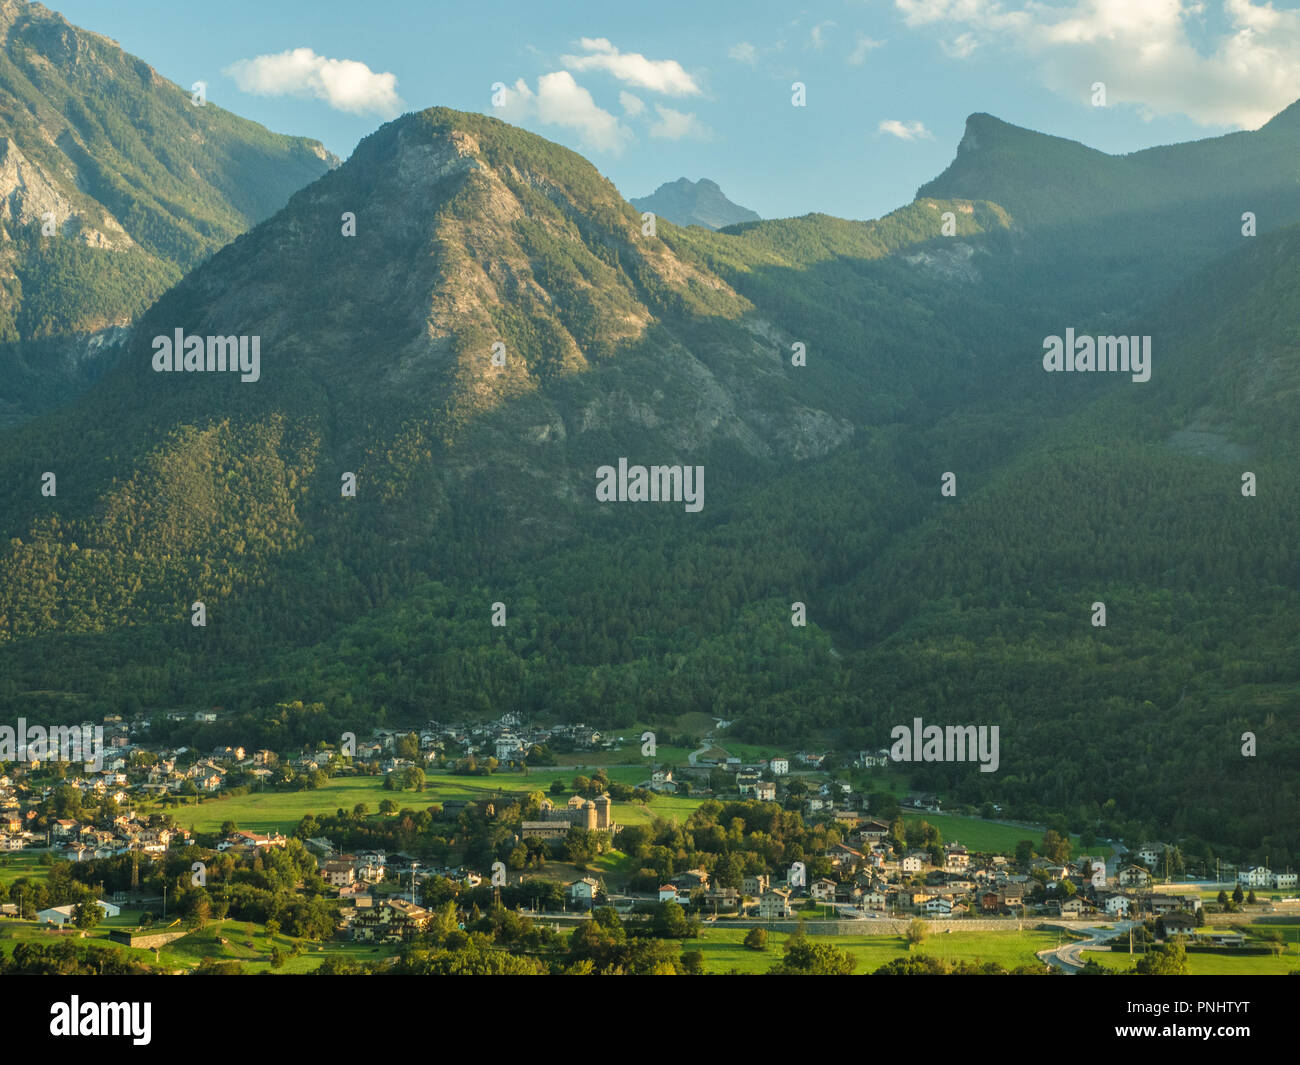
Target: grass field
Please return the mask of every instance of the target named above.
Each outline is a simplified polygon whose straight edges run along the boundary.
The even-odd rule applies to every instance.
[[[1294,970],[1300,970],[1300,955],[1294,945],[1288,945],[1286,951],[1279,956],[1267,955],[1247,955],[1238,957],[1220,954],[1192,953],[1187,954],[1190,975],[1284,975]],[[1088,950],[1082,953],[1083,960],[1094,960],[1103,967],[1118,972],[1124,972],[1132,968],[1141,955],[1113,952]]]
[[[936,932],[932,927],[930,936],[912,952],[947,960],[961,959],[973,962],[996,962],[1006,968],[1039,964],[1035,952],[1058,945],[1056,932],[1028,931],[950,933]],[[684,942],[684,951],[699,950],[704,955],[706,973],[726,973],[735,970],[743,974],[764,974],[781,959],[783,945],[788,937],[786,933],[769,933],[767,949],[761,953],[742,946],[746,930],[705,928],[698,939]],[[909,954],[906,943],[901,935],[865,936],[827,936],[823,940],[856,956],[855,974],[869,974],[895,958]]]
[[[156,952],[150,949],[129,948],[111,941],[108,934],[113,928],[135,928],[138,924],[140,911],[124,911],[119,917],[104,921],[96,929],[77,939],[79,943],[100,945],[121,951],[133,959],[174,971],[193,969],[205,958],[223,961],[239,961],[247,973],[299,974],[313,972],[326,957],[341,956],[361,961],[372,961],[398,952],[396,947],[344,942],[313,943],[295,940],[285,935],[268,936],[263,925],[231,920],[216,922],[162,947]],[[9,955],[17,943],[24,941],[56,942],[64,938],[77,937],[79,933],[54,931],[29,922],[0,921],[0,950]],[[270,957],[272,946],[278,946],[287,959],[279,969],[272,967]],[[287,957],[296,941],[303,952],[296,957]]]
[[[1016,846],[1021,840],[1029,839],[1037,847],[1041,842],[1044,830],[946,814],[912,813],[904,812],[904,823],[923,820],[935,826],[940,832],[945,842],[956,841],[975,851],[1014,854]],[[1093,848],[1085,850],[1081,845],[1077,836],[1071,836],[1072,855],[1076,857],[1084,853],[1099,857],[1110,856],[1111,847],[1097,843]]]
[[[336,777],[317,790],[292,792],[253,792],[228,798],[211,798],[197,805],[167,808],[180,824],[196,832],[213,833],[228,819],[244,830],[292,832],[305,814],[332,814],[341,808],[351,811],[357,803],[365,803],[373,815],[386,797],[401,806],[422,809],[445,801],[485,799],[501,795],[518,797],[537,790],[546,792],[555,776],[571,781],[573,772],[544,774],[537,770],[527,776],[516,773],[499,773],[487,778],[430,773],[426,778],[426,791],[384,791],[381,777]],[[621,824],[646,824],[656,815],[684,821],[703,800],[671,796],[656,796],[646,808],[634,803],[615,803],[615,819]],[[637,774],[635,769],[612,771],[612,779],[616,773]],[[559,801],[567,801],[568,792]]]
[[[48,866],[41,864],[41,856],[34,853],[9,852],[0,856],[0,883],[9,884],[24,877],[34,880],[45,880],[48,875]]]

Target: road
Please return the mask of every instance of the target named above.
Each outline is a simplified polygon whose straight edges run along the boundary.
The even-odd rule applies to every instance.
[[[1085,963],[1082,957],[1082,951],[1089,948],[1096,947],[1126,933],[1133,922],[1119,922],[1111,929],[1087,928],[1079,930],[1089,938],[1064,943],[1060,947],[1039,952],[1037,955],[1040,959],[1067,974],[1078,974],[1083,968]]]

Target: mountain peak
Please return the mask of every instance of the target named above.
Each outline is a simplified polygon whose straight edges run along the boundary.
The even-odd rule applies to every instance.
[[[1279,112],[1275,116],[1262,126],[1260,130],[1269,130],[1275,132],[1295,132],[1300,131],[1300,100],[1297,100]]]
[[[706,178],[693,182],[683,176],[675,181],[664,183],[649,196],[629,200],[640,211],[651,211],[677,225],[698,225],[713,229],[720,229],[731,224],[761,220],[758,214],[729,200],[716,182]]]

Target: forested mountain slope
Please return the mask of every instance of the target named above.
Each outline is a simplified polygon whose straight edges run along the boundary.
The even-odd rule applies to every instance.
[[[111,327],[124,326],[187,271],[252,224],[269,216],[295,191],[338,163],[318,142],[275,134],[208,101],[197,107],[190,91],[170,82],[109,39],[74,26],[45,7],[20,0],[2,0],[0,7],[0,369],[6,380],[0,396],[0,423],[15,421],[66,397],[97,374],[95,363],[117,344]],[[87,334],[99,334],[100,344],[87,344]]]
[[[1074,822],[1139,836],[1147,826],[1245,849],[1266,845],[1278,864],[1296,853],[1295,712],[1299,698],[1294,416],[1287,401],[1297,361],[1290,292],[1300,259],[1295,230],[1184,247],[1181,288],[1166,279],[1166,248],[1136,245],[1123,265],[1169,294],[1123,305],[1124,333],[1152,336],[1153,376],[1043,373],[1043,337],[1070,327],[1102,331],[1115,315],[1110,274],[1093,287],[1025,264],[1048,256],[1058,233],[973,185],[950,201],[927,196],[873,224],[817,217],[641,235],[639,216],[582,157],[491,119],[434,109],[383,126],[341,167],[295,195],[282,211],[205,262],[148,310],[121,363],[76,405],[0,436],[0,543],[0,704],[51,717],[169,705],[220,705],[239,714],[195,735],[202,744],[298,727],[270,709],[286,699],[326,703],[314,729],[515,711],[612,727],[700,710],[735,719],[741,738],[879,748],[899,721],[1000,725],[1001,770],[918,766],[915,781],[965,801],[998,800],[1028,817],[1063,809]],[[619,460],[704,466],[705,506],[597,503],[595,470]],[[154,372],[152,338],[185,334],[260,337],[258,381],[230,373]],[[1241,758],[1239,735],[1259,734],[1260,757]],[[38,491],[45,470],[60,472],[57,498]],[[207,628],[188,624],[191,601],[206,603]],[[791,626],[793,602],[806,604],[810,625]],[[345,472],[357,474],[357,498],[340,495]],[[508,606],[504,629],[488,622],[496,601]],[[1090,624],[1095,601],[1108,606],[1107,627]],[[1258,475],[1258,494],[1241,495],[1244,471]],[[939,494],[944,472],[956,474],[956,497]]]

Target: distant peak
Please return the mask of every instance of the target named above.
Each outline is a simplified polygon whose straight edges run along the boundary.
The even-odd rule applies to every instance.
[[[761,220],[758,214],[736,204],[727,198],[718,184],[710,179],[704,177],[695,182],[684,177],[662,184],[649,196],[633,198],[629,201],[639,210],[649,210],[678,225],[700,225],[714,230],[742,222]]]

